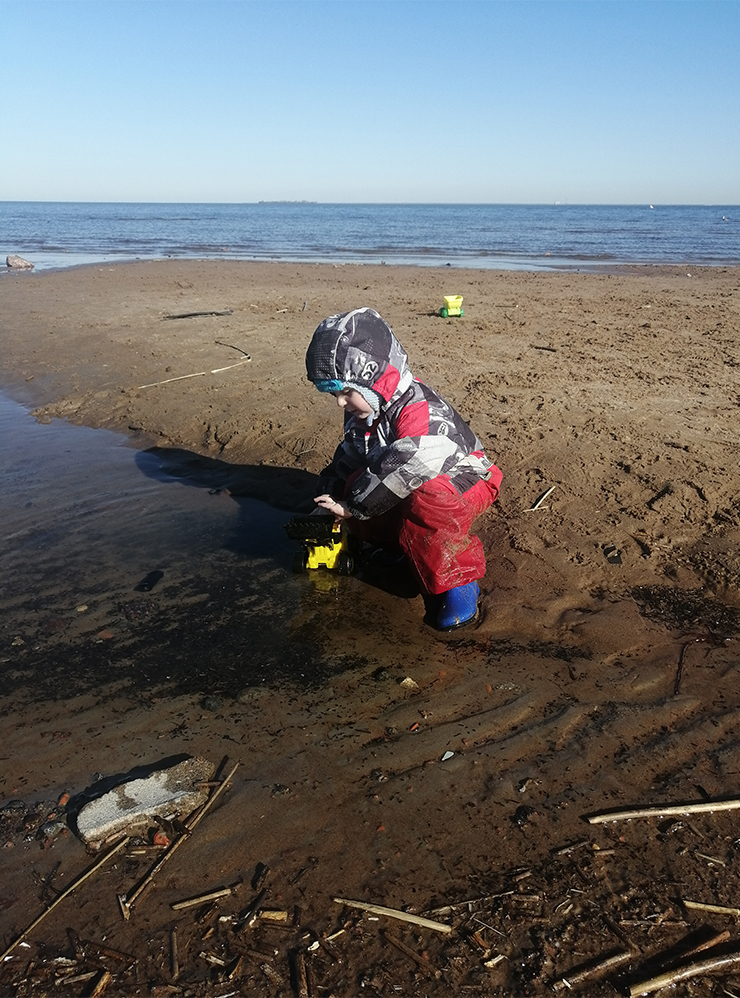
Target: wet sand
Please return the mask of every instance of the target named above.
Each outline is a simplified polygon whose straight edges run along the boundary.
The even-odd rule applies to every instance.
[[[740,788],[739,583],[738,451],[740,272],[737,268],[627,268],[610,274],[493,272],[418,268],[163,261],[0,278],[1,388],[35,407],[35,415],[125,431],[144,445],[168,449],[231,496],[255,496],[286,510],[304,505],[341,432],[338,411],[305,382],[302,356],[313,329],[328,314],[368,303],[386,317],[407,349],[414,372],[448,397],[470,422],[505,475],[500,500],[476,525],[489,557],[480,624],[443,636],[424,624],[422,602],[381,579],[292,580],[277,564],[264,594],[240,592],[237,566],[210,564],[188,592],[152,591],[145,613],[128,612],[122,591],[99,592],[97,618],[59,631],[41,625],[73,597],[61,587],[28,634],[31,600],[4,587],[0,657],[7,673],[2,800],[53,801],[61,791],[83,792],[94,772],[119,773],[181,753],[241,762],[231,790],[126,923],[115,900],[146,870],[146,858],[127,856],[59,907],[2,972],[6,988],[33,957],[40,975],[53,955],[67,953],[66,929],[138,957],[138,977],[118,967],[108,993],[146,994],[170,985],[168,932],[177,922],[184,994],[229,992],[201,951],[229,962],[244,951],[238,994],[280,993],[256,953],[267,954],[289,994],[289,952],[310,945],[302,930],[257,926],[237,936],[225,922],[203,943],[207,927],[169,910],[170,902],[245,878],[239,894],[220,903],[219,915],[244,910],[254,894],[248,884],[258,861],[269,866],[267,907],[302,908],[302,925],[328,935],[350,917],[332,897],[354,898],[418,912],[488,898],[439,917],[457,926],[452,937],[356,916],[330,954],[309,955],[315,994],[394,994],[538,994],[574,966],[617,949],[632,949],[631,977],[695,929],[734,927],[728,916],[683,909],[680,899],[735,906],[740,887],[733,863],[740,826],[733,813],[590,826],[583,816],[603,809],[734,796]],[[33,920],[42,905],[32,871],[46,877],[59,860],[62,887],[89,862],[74,835],[60,836],[43,852],[17,818],[5,817],[0,931],[5,945]],[[261,661],[253,638],[284,584],[300,606],[287,626],[294,657]],[[381,939],[382,927],[430,959],[438,978]],[[445,320],[435,314],[447,292],[464,294],[465,317]],[[100,629],[121,619],[101,670]],[[588,994],[614,994],[611,983],[591,984]]]

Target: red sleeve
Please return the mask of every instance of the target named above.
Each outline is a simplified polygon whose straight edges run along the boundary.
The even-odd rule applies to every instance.
[[[396,422],[395,427],[397,437],[419,437],[429,434],[429,407],[424,399],[404,407]]]

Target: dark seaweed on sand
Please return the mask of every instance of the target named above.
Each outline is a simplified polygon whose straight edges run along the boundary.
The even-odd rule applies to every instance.
[[[701,589],[684,590],[668,586],[637,586],[630,591],[643,616],[672,630],[697,631],[720,642],[731,637],[740,631],[740,613],[737,609],[722,603],[708,595]]]

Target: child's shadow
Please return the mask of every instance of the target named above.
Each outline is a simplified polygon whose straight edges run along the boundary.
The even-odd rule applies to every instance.
[[[236,502],[239,512],[235,532],[226,544],[227,549],[248,557],[270,557],[280,561],[287,555],[289,543],[283,529],[288,512],[308,512],[314,508],[313,498],[318,477],[303,470],[258,465],[239,465],[193,453],[180,448],[154,447],[137,453],[136,464],[145,476],[163,482],[172,482],[208,491],[215,496],[225,496]]]
[[[174,482],[207,490],[215,495],[225,494],[237,503],[239,510],[238,525],[227,549],[249,557],[269,557],[289,565],[295,542],[288,540],[283,528],[291,515],[298,513],[307,514],[315,509],[314,499],[318,477],[304,470],[262,465],[237,465],[215,458],[206,457],[180,448],[154,447],[137,453],[136,464],[147,477],[164,482]],[[361,557],[356,574],[364,583],[403,598],[412,598],[419,594],[418,586],[407,568],[377,569]]]

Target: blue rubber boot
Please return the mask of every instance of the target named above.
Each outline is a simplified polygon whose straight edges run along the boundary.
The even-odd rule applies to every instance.
[[[480,594],[479,584],[475,581],[447,591],[439,597],[440,602],[437,612],[436,625],[439,630],[450,630],[461,626],[472,621],[476,618],[478,610],[478,598]]]

